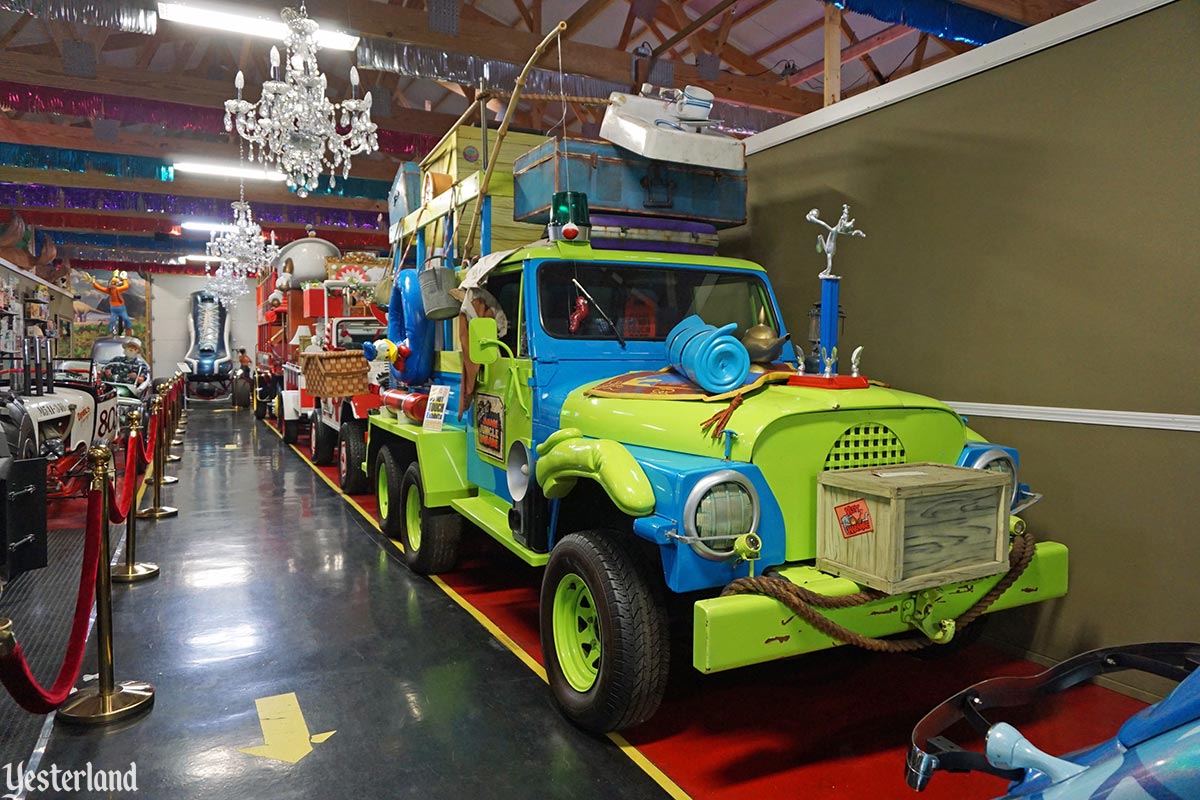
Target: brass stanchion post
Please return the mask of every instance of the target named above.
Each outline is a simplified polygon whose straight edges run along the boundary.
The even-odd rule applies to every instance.
[[[100,491],[102,496],[102,517],[96,592],[96,622],[99,677],[97,686],[89,686],[75,693],[58,709],[57,718],[66,723],[91,725],[111,723],[150,708],[154,700],[154,687],[148,683],[137,681],[114,682],[114,670],[111,584],[110,580],[109,515],[110,508],[108,487],[112,454],[107,446],[101,445],[89,449],[88,458],[93,476],[92,489]]]
[[[178,369],[175,373],[175,384],[177,391],[174,402],[176,421],[177,419],[176,427],[182,437],[182,432],[186,430],[186,420],[184,414],[183,404],[184,392],[184,376]]]
[[[171,401],[168,407],[168,413],[170,421],[170,446],[179,446],[183,444],[182,440],[179,436],[179,426],[180,420],[178,404],[178,392],[176,391],[172,396]],[[168,389],[169,392],[178,388],[178,374],[177,372]]]
[[[178,478],[164,475],[165,468],[166,442],[165,417],[160,417],[160,429],[156,440],[153,473],[153,506],[138,510],[137,516],[144,519],[149,518],[157,519],[176,516],[178,512],[177,508],[162,506],[161,487],[170,477],[170,482],[177,482]],[[162,414],[162,409],[165,396],[165,392],[160,391],[152,400],[152,414]]]
[[[163,486],[169,486],[173,483],[180,483],[178,478],[166,474],[166,465],[184,459],[179,453],[170,452],[170,445],[185,443],[173,441],[174,433],[172,414],[173,403],[168,401],[167,396],[170,392],[170,384],[159,384],[156,390],[157,396],[150,401],[154,402],[156,398],[162,414],[161,424],[158,428],[158,441],[162,442]],[[158,461],[158,450],[156,445],[155,450],[155,461]],[[155,474],[159,470],[156,463]]]
[[[112,581],[122,583],[132,583],[155,577],[159,574],[159,565],[149,562],[138,562],[136,558],[136,521],[138,517],[136,506],[137,499],[135,490],[132,508],[126,519],[125,563],[118,565],[114,565],[111,570]],[[141,447],[138,434],[141,428],[141,412],[135,409],[129,413],[130,431],[128,447],[133,448]],[[132,475],[126,475],[126,480],[137,480],[136,472]]]
[[[15,648],[16,642],[11,619],[0,617],[0,657],[5,657],[11,654]]]

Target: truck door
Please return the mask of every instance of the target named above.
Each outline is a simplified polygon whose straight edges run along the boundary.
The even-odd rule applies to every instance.
[[[495,296],[508,321],[507,328],[500,332],[501,340],[512,350],[514,358],[505,353],[494,363],[483,367],[478,378],[468,427],[468,449],[467,468],[469,482],[509,502],[513,500],[507,484],[506,461],[510,450],[517,442],[531,448],[532,428],[532,390],[530,386],[533,365],[525,351],[525,338],[521,333],[525,323],[520,301],[522,273],[518,271],[489,277],[486,289]]]

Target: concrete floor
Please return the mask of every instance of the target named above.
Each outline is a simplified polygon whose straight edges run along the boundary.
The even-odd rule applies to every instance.
[[[178,518],[140,525],[139,557],[160,563],[162,576],[146,583],[115,588],[116,680],[147,680],[157,687],[155,707],[146,715],[105,729],[76,729],[55,723],[40,768],[126,770],[136,761],[138,797],[155,798],[522,798],[641,798],[665,796],[663,790],[610,742],[580,733],[558,715],[542,682],[431,582],[415,576],[384,550],[373,530],[248,411],[192,409],[181,463],[171,466],[180,483],[164,490],[166,502],[182,509]],[[264,713],[273,749],[256,755],[242,750],[265,744],[257,701],[268,698]],[[305,754],[307,736],[337,731]],[[269,756],[303,756],[291,764]],[[94,672],[92,654],[83,672]]]

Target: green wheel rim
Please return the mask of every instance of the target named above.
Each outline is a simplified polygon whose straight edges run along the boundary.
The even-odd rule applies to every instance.
[[[419,551],[421,544],[421,502],[417,486],[412,485],[405,499],[405,522],[408,544],[414,552]]]
[[[380,515],[382,519],[386,520],[388,515],[389,502],[388,487],[388,478],[386,466],[381,464],[377,477],[377,499]]]
[[[583,579],[575,573],[568,573],[561,578],[556,588],[553,602],[552,621],[554,645],[559,664],[565,678],[572,688],[580,692],[586,692],[592,688],[596,681],[601,660],[601,646],[598,616],[591,592]]]

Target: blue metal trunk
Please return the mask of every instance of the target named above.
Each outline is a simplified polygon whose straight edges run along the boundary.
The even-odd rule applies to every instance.
[[[416,162],[407,161],[400,164],[390,192],[388,197],[389,219],[389,226],[394,226],[410,213],[416,210],[421,202],[421,181],[420,168]]]
[[[549,220],[549,210],[553,192],[567,190],[587,193],[590,210],[594,213],[611,213],[707,222],[717,228],[727,228],[744,224],[746,220],[746,174],[744,170],[731,171],[651,160],[606,142],[589,140],[568,139],[564,141],[551,140],[518,157],[514,164],[514,220],[545,225]]]

